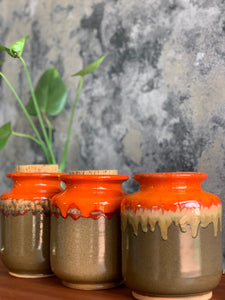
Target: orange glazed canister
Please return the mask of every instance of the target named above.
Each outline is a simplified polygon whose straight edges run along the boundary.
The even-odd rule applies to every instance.
[[[23,166],[17,166],[17,172],[6,175],[12,179],[14,184],[11,190],[1,195],[0,199],[1,219],[1,258],[8,270],[10,275],[27,278],[34,278],[52,276],[52,272],[50,268],[50,199],[53,195],[62,191],[60,183],[60,175],[57,165],[27,165]]]
[[[122,230],[123,276],[126,284],[132,291],[134,297],[138,299],[184,299],[207,300],[212,297],[212,289],[218,285],[222,274],[222,252],[221,235],[222,227],[221,223],[222,217],[221,201],[218,197],[201,189],[201,182],[208,177],[206,173],[154,173],[152,174],[137,174],[133,177],[140,185],[139,191],[124,198],[121,205]]]
[[[51,221],[51,264],[53,272],[61,279],[63,284],[68,287],[89,290],[110,288],[120,284],[122,279],[121,270],[121,234],[120,211],[121,198],[126,195],[122,189],[122,182],[128,179],[128,175],[117,175],[117,171],[109,170],[104,171],[82,171],[72,172],[72,175],[61,176],[66,185],[66,189],[61,193],[53,197],[51,201],[52,210]]]

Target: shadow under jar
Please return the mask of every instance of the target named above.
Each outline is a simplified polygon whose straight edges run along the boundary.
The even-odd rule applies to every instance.
[[[31,165],[27,166],[18,166],[19,172],[6,175],[13,180],[14,184],[11,190],[6,193],[1,195],[0,199],[1,219],[1,259],[8,270],[10,275],[18,277],[29,278],[37,278],[53,276],[50,266],[50,198],[57,193],[62,191],[60,183],[60,173],[57,173],[58,169],[57,165]]]
[[[64,176],[62,178],[66,185],[65,191],[53,197],[51,203],[52,208],[51,221],[51,264],[53,272],[62,280],[63,285],[68,287],[86,290],[105,289],[113,287],[121,284],[122,277],[121,272],[121,233],[120,210],[121,199],[125,194],[122,188],[122,182],[128,179],[128,175],[102,174],[98,172],[88,176],[84,171],[84,174],[76,174]]]
[[[206,173],[157,173],[155,174],[136,174],[133,178],[140,183],[140,191],[124,198],[121,205],[122,231],[122,244],[123,276],[126,284],[132,291],[134,298],[142,299],[184,299],[209,300],[212,296],[212,289],[218,285],[222,274],[222,251],[221,236],[222,226],[221,203],[218,197],[201,189],[201,182],[208,177]]]

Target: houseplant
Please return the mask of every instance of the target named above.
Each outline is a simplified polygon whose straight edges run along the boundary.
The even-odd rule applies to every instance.
[[[55,164],[56,162],[55,156],[53,152],[52,141],[52,126],[48,116],[55,116],[62,112],[65,106],[67,98],[67,92],[66,87],[61,78],[57,70],[53,67],[46,70],[41,77],[35,89],[33,87],[30,75],[25,61],[22,56],[25,44],[29,36],[27,36],[12,44],[10,48],[4,46],[0,46],[0,50],[8,53],[11,57],[19,59],[22,62],[30,91],[31,95],[31,99],[26,106],[24,104],[10,82],[1,71],[0,75],[4,80],[11,90],[24,113],[34,133],[33,136],[23,133],[14,132],[11,128],[11,123],[9,122],[0,127],[0,150],[5,147],[11,135],[19,136],[21,137],[30,139],[39,145],[42,149],[47,162],[50,164]],[[62,158],[59,167],[60,171],[64,171],[67,156],[75,110],[83,84],[84,76],[93,72],[100,66],[106,56],[105,54],[95,61],[72,76],[81,76],[72,109],[68,127],[67,138],[64,147]],[[38,129],[31,117],[32,115],[37,117],[40,124],[41,132]],[[46,130],[45,125],[48,129]]]

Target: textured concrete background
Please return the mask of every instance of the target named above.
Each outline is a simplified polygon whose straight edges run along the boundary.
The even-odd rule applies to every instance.
[[[94,74],[85,78],[84,88],[77,108],[67,165],[67,171],[74,169],[119,169],[120,173],[131,174],[139,172],[180,171],[205,171],[210,175],[204,185],[205,189],[216,194],[225,202],[225,19],[225,4],[223,0],[176,1],[150,0],[80,0],[48,1],[34,0],[30,1],[20,0],[15,1],[0,0],[0,43],[9,46],[16,40],[28,34],[32,36],[25,48],[23,57],[27,62],[34,84],[46,68],[53,65],[57,68],[68,86],[69,96],[66,110],[58,117],[52,119],[54,129],[54,150],[58,160],[60,160],[71,108],[78,82],[69,76],[104,53],[109,54],[101,68]],[[11,184],[4,174],[14,170],[16,164],[45,163],[40,149],[31,142],[20,138],[12,137],[7,147],[0,154],[1,169],[0,167],[1,192],[6,191]],[[17,131],[31,133],[26,120],[8,87],[1,80],[0,97],[0,126],[10,120]],[[26,103],[30,97],[23,70],[18,60],[6,58],[7,62],[1,67]],[[137,187],[131,179],[125,187],[127,191],[133,191]],[[1,53],[0,59],[4,57]]]

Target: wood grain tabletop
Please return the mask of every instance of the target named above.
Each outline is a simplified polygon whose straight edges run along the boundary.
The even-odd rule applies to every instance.
[[[19,299],[28,300],[56,300],[60,299],[77,300],[105,300],[118,299],[123,300],[134,299],[131,294],[130,290],[124,286],[112,289],[107,290],[91,291],[85,291],[75,290],[62,286],[59,279],[55,277],[48,278],[42,279],[22,279],[13,277],[9,275],[6,269],[0,260],[0,300],[21,300]],[[225,275],[223,275],[222,279],[218,287],[213,291],[213,295],[212,300],[225,300]]]

